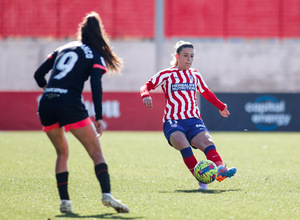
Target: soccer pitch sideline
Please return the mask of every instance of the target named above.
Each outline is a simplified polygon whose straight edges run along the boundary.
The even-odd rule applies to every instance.
[[[43,132],[0,132],[0,159],[1,163],[0,186],[0,220],[29,219],[138,219],[239,219],[300,219],[300,133],[260,132],[211,132],[215,143],[220,154],[229,167],[235,166],[238,170],[235,176],[220,183],[216,181],[208,185],[210,189],[200,192],[197,183],[183,163],[180,153],[170,147],[164,137],[162,132],[112,132],[106,131],[101,138],[101,143],[109,168],[113,195],[121,200],[130,207],[130,214],[118,214],[113,209],[102,206],[99,184],[96,179],[92,162],[79,142],[68,132],[67,136],[70,146],[69,173],[69,190],[74,212],[73,214],[60,214],[59,209],[59,200],[54,173],[55,157],[55,150]],[[205,159],[204,154],[197,149],[195,155],[198,160]]]

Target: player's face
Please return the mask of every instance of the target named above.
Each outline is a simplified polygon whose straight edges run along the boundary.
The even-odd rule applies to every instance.
[[[180,69],[186,70],[190,68],[193,62],[194,56],[194,49],[192,48],[183,48],[178,55],[177,53],[176,55],[176,59],[177,57],[178,63],[177,68]]]

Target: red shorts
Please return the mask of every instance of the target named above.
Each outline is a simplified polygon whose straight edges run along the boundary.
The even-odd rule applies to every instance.
[[[92,123],[91,119],[89,117],[85,119],[71,124],[68,124],[64,126],[66,132],[67,131],[68,131],[72,129],[77,129],[88,125]],[[60,127],[59,123],[55,123],[55,124],[48,126],[44,126],[42,127],[43,131],[48,132],[51,130],[55,129],[60,128]]]

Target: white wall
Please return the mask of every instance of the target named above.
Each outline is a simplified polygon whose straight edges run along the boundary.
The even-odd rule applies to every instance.
[[[206,82],[211,89],[216,92],[300,92],[300,42],[291,40],[281,42],[269,40],[260,41],[232,40],[225,41],[221,40],[206,40],[190,39],[196,48],[196,53],[193,67],[200,71]],[[67,42],[65,41],[60,41],[25,39],[20,40],[14,39],[0,41],[0,91],[5,91],[9,90],[18,91],[22,90],[31,91],[39,90],[33,78],[34,71],[52,50]],[[121,76],[113,76],[105,75],[103,79],[103,86],[105,91],[132,91],[138,92],[141,85],[147,81],[156,72],[155,61],[155,46],[153,41],[132,41],[112,41],[111,44],[118,55],[124,59],[125,65]],[[168,67],[173,51],[173,47],[177,40],[166,40],[164,44],[164,48],[161,48],[162,58],[164,67]],[[86,90],[89,90],[89,83],[86,83]]]

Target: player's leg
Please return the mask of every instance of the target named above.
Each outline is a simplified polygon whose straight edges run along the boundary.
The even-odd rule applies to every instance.
[[[106,163],[103,154],[101,150],[100,143],[99,139],[97,138],[97,134],[93,124],[89,124],[85,126],[70,130],[75,137],[80,141],[85,148],[89,155],[92,160],[93,160],[95,169],[96,176],[100,183],[101,189],[103,193],[110,193],[110,181],[107,164]]]
[[[170,141],[172,145],[175,149],[180,151],[184,149],[188,146],[189,147],[190,145],[184,133],[180,131],[177,131],[173,132],[170,136]]]
[[[74,129],[70,128],[71,133],[78,139],[85,148],[90,157],[93,161],[95,166],[98,164],[102,163],[106,163],[105,160],[103,153],[102,153],[99,139],[97,137],[97,133],[95,128],[93,124],[89,123],[88,125]]]
[[[93,124],[91,123],[85,126],[70,130],[75,137],[80,141],[85,148],[94,163],[96,176],[100,184],[102,192],[102,201],[104,205],[113,207],[117,212],[129,212],[129,208],[118,200],[115,199],[111,194],[111,190],[110,179],[108,171],[108,167],[105,161],[104,156],[102,152],[100,142],[97,136],[96,130]]]
[[[56,167],[55,171],[58,173],[66,172],[68,171],[67,164],[69,152],[68,151],[68,145],[64,132],[63,128],[59,127],[61,128],[54,129],[47,132],[47,135],[51,141],[55,148],[57,154]]]
[[[52,143],[55,148],[57,154],[55,170],[58,190],[61,201],[60,208],[60,212],[72,212],[71,203],[69,198],[68,189],[68,176],[69,176],[67,164],[68,160],[68,145],[67,141],[65,137],[63,128],[59,124],[57,118],[57,109],[59,109],[59,105],[51,102],[45,101],[40,101],[39,105],[38,114],[40,118],[43,129]]]
[[[212,144],[213,144],[212,139],[210,136],[208,136],[205,138],[201,137],[204,135],[205,137],[207,134],[210,135],[209,133],[205,133],[203,130],[202,132],[199,132],[195,137],[194,136],[190,142],[192,146],[201,150],[202,151],[206,150],[205,149],[204,145],[205,146]],[[207,189],[207,184],[204,184],[199,182],[200,187],[199,190],[203,190]]]
[[[199,149],[205,153],[207,159],[213,161],[218,167],[218,174],[216,179],[220,182],[225,179],[225,178],[234,176],[236,172],[236,168],[226,168],[223,164],[221,157],[217,151],[211,136],[209,132],[207,131],[203,131],[199,133],[191,140],[192,147],[193,146]]]
[[[184,162],[187,167],[190,171],[193,176],[194,176],[194,167],[195,167],[197,163],[197,159],[195,157],[187,139],[186,138],[185,134],[179,131],[175,131],[177,132],[173,132],[170,137],[170,141],[172,145],[175,149],[179,150],[182,156]],[[199,186],[199,190],[206,190],[207,188],[207,184],[205,184],[198,182],[200,187]],[[189,147],[184,147],[184,146],[188,146]]]
[[[68,175],[69,175],[67,166],[68,156],[68,145],[67,141],[65,137],[63,128],[55,128],[57,129],[52,129],[47,132],[47,135],[51,141],[54,146],[56,150],[57,155],[55,173],[56,171],[57,188],[58,186],[59,195],[61,200],[60,209],[61,212],[72,212],[71,203],[69,198],[68,189]]]
[[[220,156],[217,151],[212,138],[211,134],[207,131],[200,131],[191,141],[191,145],[195,147],[205,153],[207,159],[213,161],[217,166],[222,165],[223,165],[223,162]]]
[[[169,144],[177,150],[179,150],[181,154],[185,164],[192,174],[193,175],[194,175],[194,171],[193,173],[194,168],[197,163],[197,161],[190,146],[190,144],[186,137],[184,124],[183,124],[182,120],[169,120],[163,123],[163,131],[165,136],[168,141]]]
[[[187,126],[189,126],[189,129],[187,133],[187,138],[192,146],[200,150],[205,153],[207,159],[213,161],[217,166],[223,164],[222,160],[220,156],[216,150],[212,137],[202,120],[197,118],[193,118],[186,121]]]
[[[170,137],[170,142],[173,147],[177,150],[179,150],[182,156],[183,160],[185,164],[192,174],[193,176],[194,174],[194,168],[197,163],[197,161],[195,157],[188,141],[184,133],[180,131],[176,131],[172,133]]]

